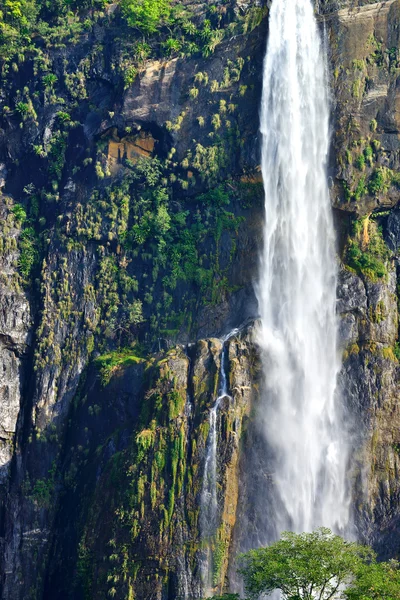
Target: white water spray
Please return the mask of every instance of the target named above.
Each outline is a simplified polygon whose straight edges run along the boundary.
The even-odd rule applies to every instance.
[[[262,143],[262,169],[265,191],[265,239],[258,296],[261,318],[260,343],[264,359],[266,394],[264,410],[266,435],[274,455],[275,472],[277,535],[283,530],[309,531],[321,524],[341,532],[348,522],[348,501],[345,484],[347,456],[345,431],[335,389],[340,363],[337,356],[336,285],[335,240],[327,180],[326,167],[329,143],[329,106],[327,72],[322,45],[311,0],[274,0],[271,7],[268,48],[265,63],[261,121]]]

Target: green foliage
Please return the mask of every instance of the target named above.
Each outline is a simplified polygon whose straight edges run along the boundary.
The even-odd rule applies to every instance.
[[[60,111],[56,115],[59,122],[59,123],[64,124],[68,123],[71,121],[71,117],[68,112]]]
[[[221,127],[221,118],[219,114],[214,114],[211,121],[213,126],[214,130],[219,130]]]
[[[133,66],[129,66],[126,70],[124,74],[124,78],[125,88],[128,88],[133,85],[133,84],[136,79],[138,74],[138,70],[137,68]]]
[[[182,46],[180,41],[178,39],[172,38],[168,38],[163,44],[164,53],[168,56],[172,56],[180,51]]]
[[[38,479],[35,484],[30,495],[31,499],[41,508],[49,508],[51,503],[54,491],[55,483],[56,469],[56,465],[54,462],[51,468],[48,473],[48,477],[45,479]]]
[[[19,270],[25,281],[29,281],[31,275],[34,268],[37,264],[39,259],[39,244],[37,235],[33,227],[28,227],[23,230],[19,238],[19,246],[20,254],[18,262]]]
[[[349,238],[346,254],[346,261],[347,265],[359,273],[374,281],[381,279],[387,276],[387,270],[386,263],[390,256],[389,251],[384,241],[381,228],[373,221],[364,218],[355,222],[353,230],[353,236]]]
[[[29,104],[21,101],[16,104],[16,111],[23,117],[27,116],[29,114],[30,110]]]
[[[168,398],[169,418],[172,420],[177,418],[182,411],[184,407],[185,403],[185,397],[180,393],[174,390],[168,394]]]
[[[360,154],[355,160],[354,163],[357,168],[362,171],[365,169],[365,158],[364,154]]]
[[[52,483],[46,480],[42,479],[43,480],[37,480],[35,484],[34,488],[32,492],[32,497],[35,502],[41,507],[49,507],[53,491],[53,487]]]
[[[208,600],[240,600],[240,598],[239,594],[232,594],[228,593],[223,595],[213,596],[207,599]]]
[[[155,33],[161,25],[168,21],[171,9],[169,0],[121,0],[121,7],[122,13],[130,27],[137,28],[147,35]]]
[[[147,43],[143,42],[138,42],[135,47],[134,52],[135,59],[140,63],[144,62],[151,54],[151,48]]]
[[[387,272],[385,264],[370,253],[362,250],[356,242],[350,241],[347,253],[347,262],[350,267],[354,268],[357,272],[361,272],[373,281],[386,276]]]
[[[375,562],[375,554],[371,549],[353,542],[347,542],[327,529],[322,528],[312,533],[295,534],[287,532],[282,535],[281,539],[268,547],[250,551],[241,557],[242,566],[240,571],[243,576],[247,593],[253,598],[258,598],[260,594],[270,594],[277,589],[281,590],[283,600],[328,600],[332,597],[346,599],[345,593],[339,590],[344,586],[350,586],[346,593],[349,599],[349,589],[357,589],[357,583],[354,583],[354,576],[368,569],[368,565]],[[363,596],[354,596],[355,599]]]
[[[247,34],[251,33],[254,29],[260,25],[264,17],[267,15],[268,11],[267,7],[251,7],[251,5],[244,15],[243,24],[243,33]]]
[[[91,583],[92,583],[91,571],[92,555],[91,551],[86,547],[84,538],[82,538],[78,548],[77,575],[78,581],[80,582],[83,592],[84,596],[84,600],[90,600]]]
[[[353,194],[353,198],[356,202],[360,201],[363,196],[367,193],[367,187],[366,183],[365,178],[363,175],[358,182]]]
[[[98,357],[95,361],[95,366],[99,369],[101,381],[103,386],[108,385],[114,373],[120,368],[139,363],[144,362],[144,358],[140,354],[136,348],[126,348]]]
[[[57,83],[58,79],[56,75],[52,73],[47,73],[42,79],[43,82],[46,88],[52,88]]]
[[[220,582],[221,576],[221,571],[224,560],[226,558],[228,549],[228,542],[223,539],[218,539],[216,542],[212,557],[213,567],[213,585],[217,587]]]
[[[61,179],[63,170],[65,163],[65,155],[67,147],[67,133],[58,131],[56,131],[50,141],[50,148],[48,152],[49,164],[49,175],[59,180]]]
[[[197,197],[186,199],[174,189],[175,178],[172,163],[174,155],[173,148],[165,163],[156,158],[141,158],[135,163],[127,161],[124,177],[97,191],[83,204],[78,204],[73,216],[73,224],[67,235],[62,233],[68,246],[73,247],[72,239],[78,240],[81,245],[92,239],[98,244],[100,257],[95,289],[92,294],[98,307],[98,321],[88,326],[102,336],[102,340],[113,339],[120,347],[129,344],[137,337],[140,322],[135,311],[140,300],[143,316],[148,322],[152,341],[161,336],[172,340],[184,328],[189,330],[194,302],[217,302],[230,290],[227,276],[230,263],[225,262],[223,270],[219,264],[219,244],[223,231],[231,232],[230,255],[232,260],[236,249],[235,238],[242,219],[229,210],[231,184],[222,184]],[[176,300],[172,294],[178,285],[184,283],[184,295]],[[188,158],[181,161],[182,168],[189,170],[192,160]],[[189,186],[194,177],[187,179]]]
[[[112,458],[110,465],[110,482],[116,490],[115,520],[108,558],[113,567],[106,578],[120,596],[123,591],[124,573],[134,573],[135,577],[141,565],[137,560],[137,549],[143,526],[151,520],[155,525],[154,539],[159,543],[166,541],[172,534],[175,517],[175,505],[181,494],[186,468],[186,439],[187,433],[183,419],[184,409],[186,402],[186,390],[178,388],[170,369],[176,358],[183,359],[183,353],[174,349],[169,352],[157,363],[148,369],[149,386],[142,409],[129,445],[125,450]],[[169,414],[171,403],[175,407]]]
[[[15,218],[16,222],[20,225],[22,225],[25,221],[27,217],[26,211],[24,207],[23,206],[19,204],[15,204],[12,208],[12,212]]]
[[[391,182],[390,174],[388,170],[383,167],[378,167],[373,173],[368,184],[368,190],[371,195],[376,195],[380,193],[385,193],[389,189]]]
[[[199,201],[207,205],[214,207],[221,207],[229,205],[230,201],[229,193],[227,191],[224,185],[221,185],[215,188],[214,188],[203,194],[199,196]]]
[[[399,563],[395,561],[377,564],[365,565],[357,572],[355,579],[350,586],[344,593],[346,600],[395,600],[400,598],[400,572]]]
[[[0,4],[0,58],[5,61],[9,61],[16,55],[22,56],[25,49],[33,50],[36,38],[45,40],[48,45],[68,36],[72,33],[78,33],[82,31],[79,14],[72,15],[71,10],[77,13],[83,13],[89,9],[100,11],[106,6],[109,0],[2,0]],[[50,88],[55,84],[55,80],[49,78],[45,86]]]
[[[372,166],[373,162],[374,155],[373,154],[373,149],[370,144],[364,149],[364,153],[365,159],[369,166]]]

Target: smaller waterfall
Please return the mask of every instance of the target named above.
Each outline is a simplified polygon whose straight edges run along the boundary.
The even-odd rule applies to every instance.
[[[204,469],[203,484],[200,506],[200,524],[202,541],[205,545],[204,551],[205,556],[201,569],[201,575],[203,590],[206,595],[216,586],[213,580],[213,545],[219,524],[219,516],[217,490],[218,478],[217,472],[218,452],[218,431],[217,422],[219,409],[223,400],[227,398],[232,402],[232,398],[229,394],[228,378],[229,362],[229,347],[227,342],[238,333],[239,329],[234,329],[224,338],[220,358],[220,365],[218,395],[214,405],[210,411],[209,420],[209,430],[206,451],[206,457]]]

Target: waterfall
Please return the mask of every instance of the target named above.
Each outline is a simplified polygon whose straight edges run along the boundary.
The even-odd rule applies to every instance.
[[[220,363],[218,395],[209,415],[209,430],[206,448],[206,455],[204,468],[203,483],[200,504],[200,520],[201,538],[205,545],[204,552],[205,557],[201,569],[201,575],[203,590],[206,595],[216,586],[213,580],[213,548],[220,518],[218,507],[217,487],[218,435],[217,421],[219,409],[224,398],[233,401],[229,393],[228,377],[229,363],[229,348],[227,342],[240,331],[234,328],[222,341],[222,347],[220,357]]]
[[[275,534],[279,535],[284,530],[309,531],[321,525],[343,532],[348,520],[349,503],[346,492],[347,443],[336,384],[340,363],[337,346],[335,241],[326,170],[329,141],[329,95],[324,50],[318,29],[311,0],[274,0],[271,7],[268,47],[265,61],[261,118],[262,148],[262,169],[265,192],[265,227],[260,279],[257,291],[261,320],[259,340],[263,358],[265,378],[265,395],[263,401],[263,426],[273,458]]]

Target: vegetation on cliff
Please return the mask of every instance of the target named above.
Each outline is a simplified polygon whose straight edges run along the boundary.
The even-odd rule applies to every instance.
[[[188,376],[188,385],[177,386],[175,360],[188,361],[179,348],[165,357],[159,350],[197,335],[196,323],[222,322],[238,282],[232,274],[244,269],[249,273],[257,258],[249,239],[258,237],[252,219],[261,220],[261,211],[250,212],[261,203],[262,188],[253,169],[258,159],[254,151],[257,119],[246,129],[258,100],[257,57],[264,52],[264,34],[245,38],[260,22],[267,9],[255,5],[235,12],[232,2],[189,4],[148,1],[0,0],[1,120],[1,142],[8,175],[0,241],[4,256],[12,251],[19,274],[12,283],[32,299],[33,322],[29,335],[36,336],[34,370],[21,368],[29,389],[23,399],[24,425],[17,438],[22,457],[19,478],[11,482],[9,502],[18,508],[6,518],[4,545],[12,558],[4,572],[17,597],[86,597],[145,598],[147,593],[174,596],[184,564],[194,573],[204,548],[199,538],[199,495],[208,425],[208,408],[215,389],[202,373]],[[351,206],[361,206],[370,194],[380,197],[399,186],[393,169],[380,169],[379,126],[371,122],[371,137],[350,148],[353,179],[349,180]],[[384,286],[391,272],[391,256],[383,243],[385,219],[372,216],[367,227],[358,219],[345,248],[349,268],[369,281]],[[146,117],[130,116],[131,107],[122,103],[147,87],[150,72],[158,99],[176,62],[175,94],[177,111],[162,112],[147,90],[139,102],[152,109]],[[142,132],[157,137],[152,155],[133,160],[121,154],[117,172],[111,171],[110,145],[135,142]],[[215,563],[214,583],[221,589],[229,553],[230,530],[214,543]],[[229,406],[220,423],[224,443],[223,460],[228,462],[231,439],[239,439],[237,414]],[[396,574],[395,570],[377,565],[359,578],[367,599],[371,586]],[[85,375],[91,356],[100,373],[100,385],[85,387]],[[251,383],[241,381],[236,390],[243,395]],[[189,395],[195,402],[195,415],[188,415]],[[15,533],[18,551],[11,550],[11,528]],[[236,480],[230,475],[229,499]],[[229,514],[229,526],[233,528],[235,517]]]
[[[349,237],[347,245],[346,260],[347,265],[357,273],[375,282],[386,277],[388,272],[387,265],[391,255],[389,250],[385,243],[382,233],[382,227],[378,225],[377,220],[372,218],[369,215],[354,222],[352,235]]]
[[[171,8],[171,4],[170,0],[122,0],[121,3],[122,12],[130,26],[137,28],[145,33],[149,34],[154,33],[163,22],[168,20]]]

